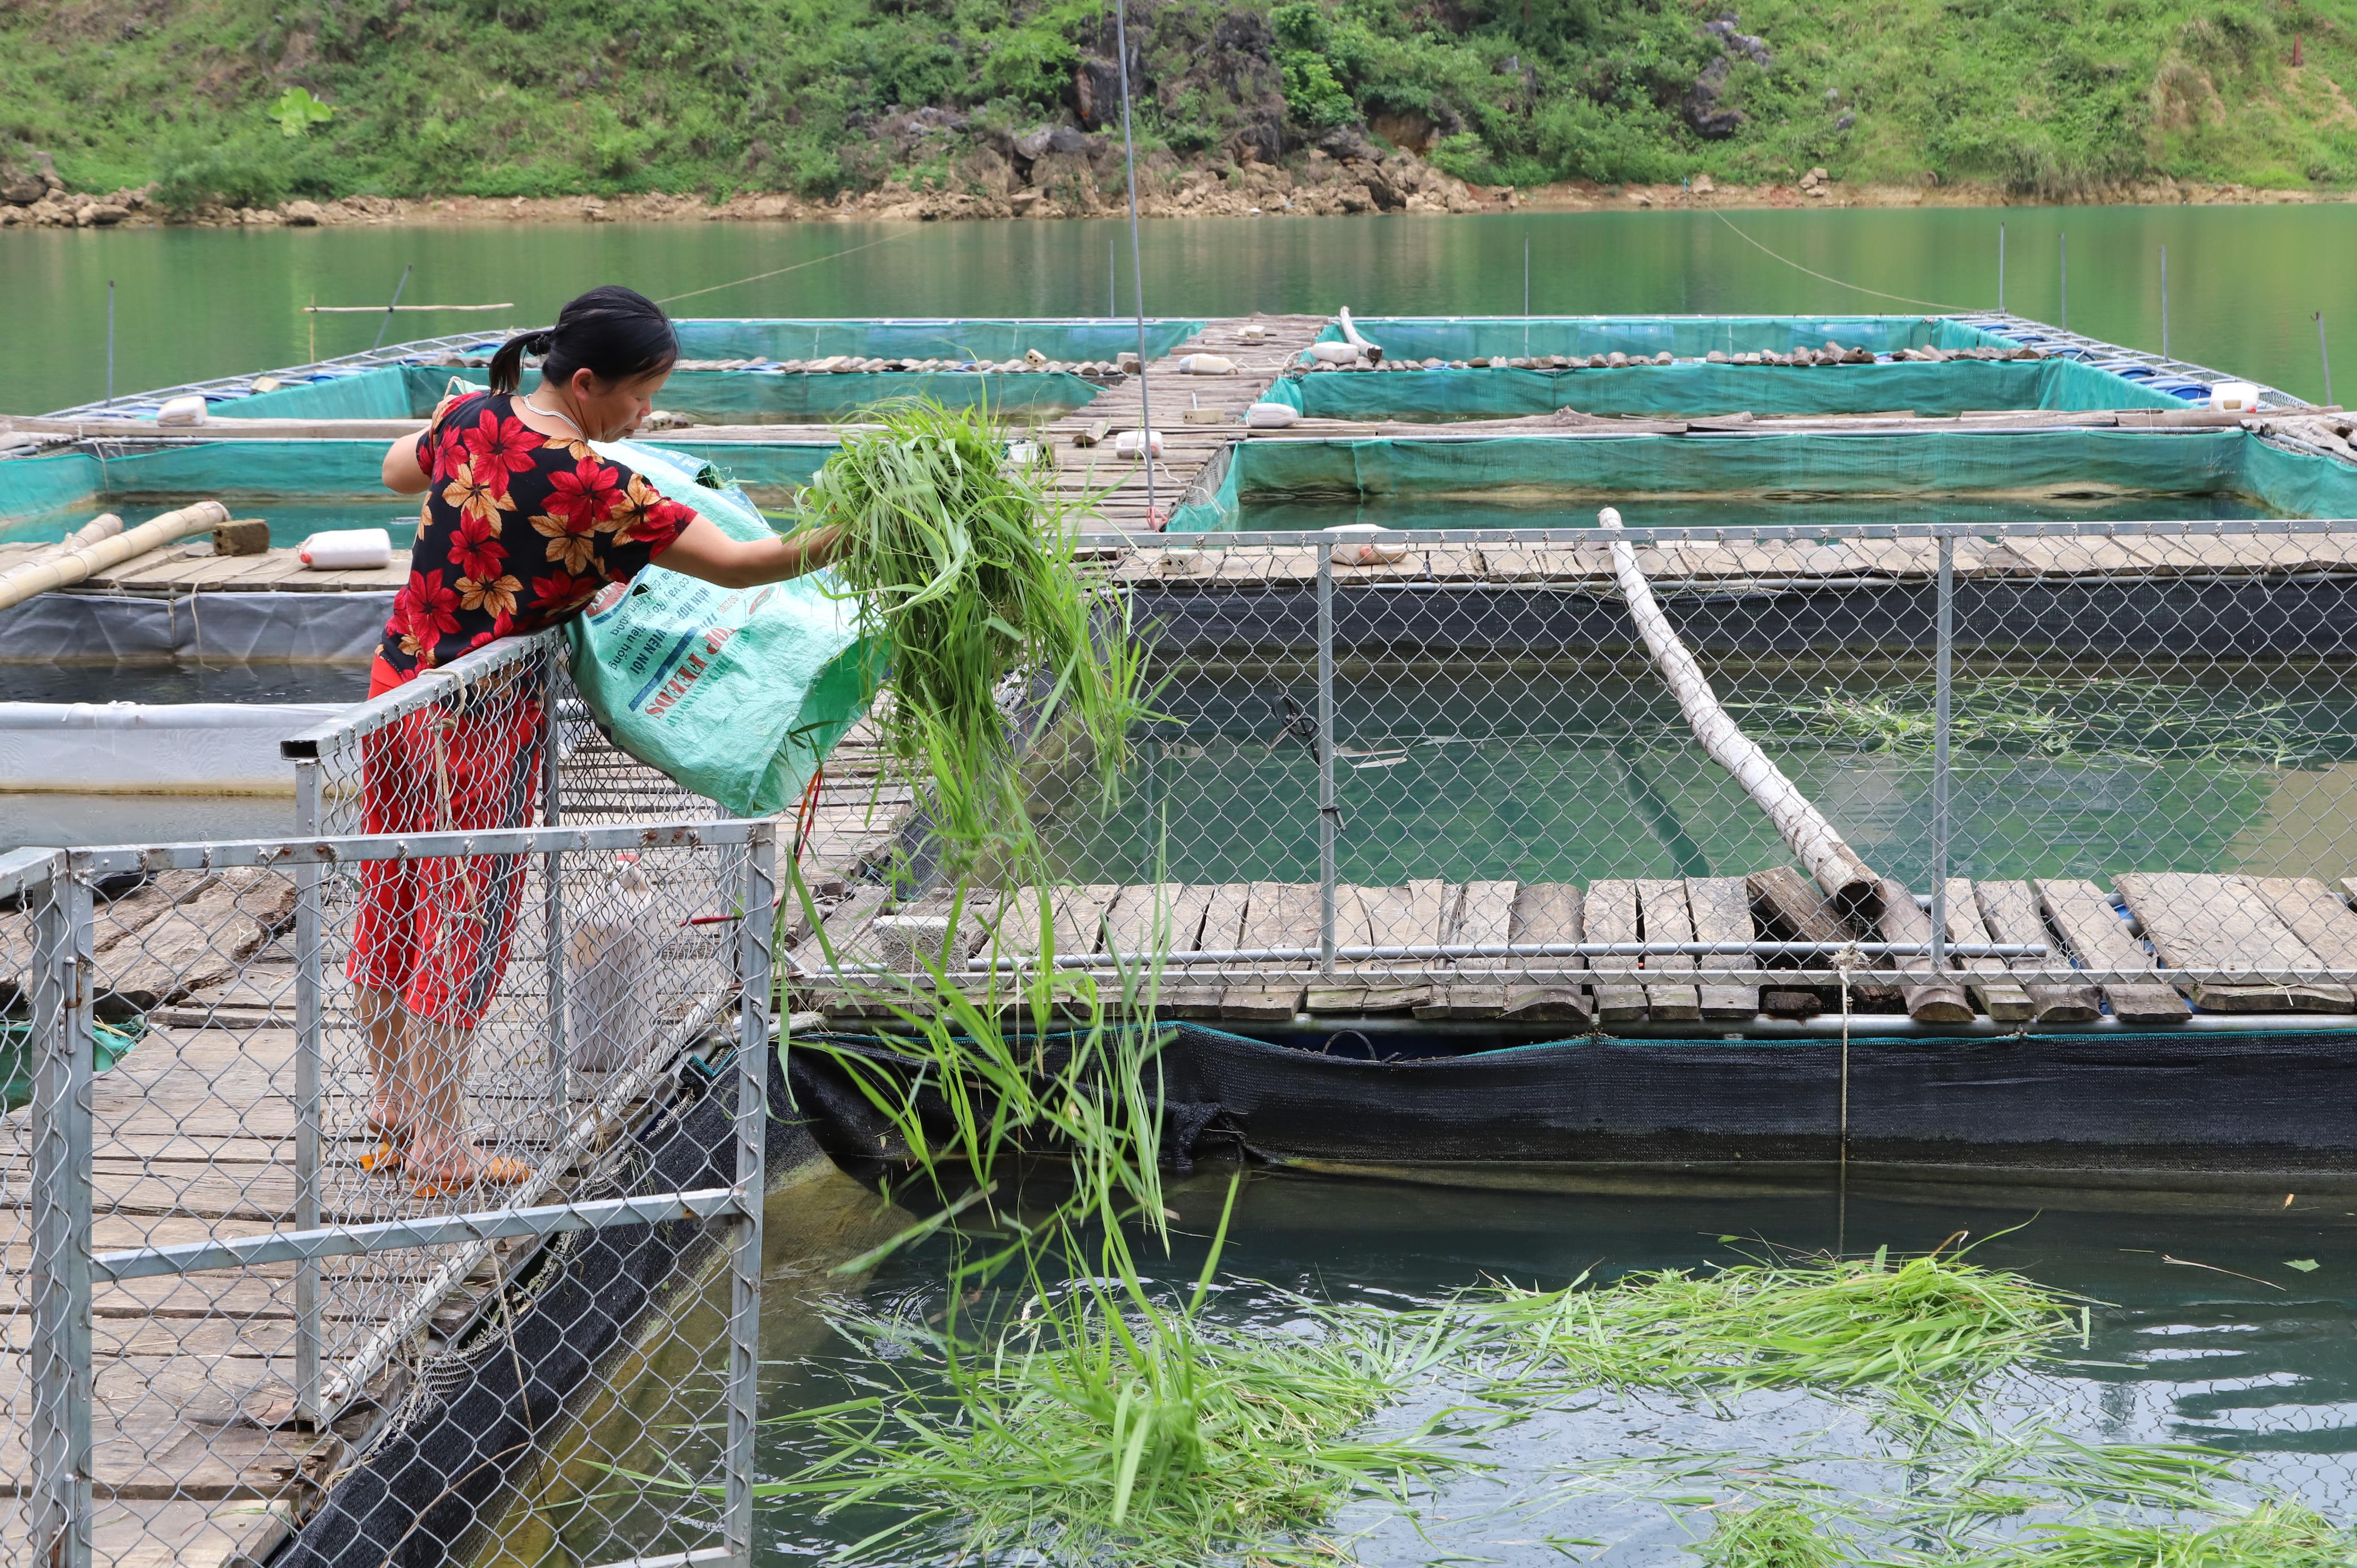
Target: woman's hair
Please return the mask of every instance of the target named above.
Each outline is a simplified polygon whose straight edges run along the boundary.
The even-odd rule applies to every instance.
[[[553,328],[512,337],[494,355],[488,372],[490,391],[510,395],[518,390],[524,355],[541,355],[544,380],[562,386],[584,367],[606,382],[632,379],[668,369],[678,359],[678,342],[672,324],[657,304],[633,290],[619,285],[604,285],[579,295],[564,307]]]

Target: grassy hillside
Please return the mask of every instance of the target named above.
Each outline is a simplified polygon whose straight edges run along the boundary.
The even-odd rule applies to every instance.
[[[2357,184],[2357,5],[2351,0],[1746,0],[1731,27],[1717,5],[1640,0],[1129,0],[1142,136],[1186,164],[1284,160],[1351,126],[1423,151],[1449,173],[1485,183],[1766,179],[1820,163],[1847,180],[1996,184],[2059,199],[2158,176],[2272,186]],[[1118,120],[1109,10],[1095,0],[10,0],[0,5],[0,163],[11,142],[48,150],[69,185],[94,190],[161,179],[167,201],[260,204],[291,196],[770,190],[822,197],[911,169],[948,177],[973,147],[1057,124],[1092,128]],[[305,114],[298,87],[330,108]]]

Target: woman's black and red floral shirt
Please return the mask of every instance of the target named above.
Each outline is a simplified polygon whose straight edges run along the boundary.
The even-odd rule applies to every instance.
[[[540,630],[576,613],[608,583],[627,581],[668,547],[696,515],[624,465],[601,458],[578,438],[543,436],[514,417],[511,396],[479,392],[447,399],[417,442],[418,463],[428,478],[407,585],[397,595],[378,656],[401,681],[501,637]]]

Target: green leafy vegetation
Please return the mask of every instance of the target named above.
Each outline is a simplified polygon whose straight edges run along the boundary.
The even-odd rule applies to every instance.
[[[1481,182],[1780,180],[1820,163],[1846,180],[1947,184],[1975,181],[2050,199],[2156,177],[2294,188],[2357,183],[2357,28],[2346,8],[2302,0],[1757,0],[1733,8],[1744,44],[1703,29],[1724,7],[1684,0],[1470,0],[1441,8],[1370,0],[1146,0],[1130,11],[1141,129],[1159,178],[1182,163],[1298,160],[1322,137],[1365,134],[1422,152],[1452,174]],[[1092,0],[655,0],[624,13],[587,1],[202,0],[172,8],[93,0],[81,5],[0,7],[0,141],[47,148],[70,184],[96,190],[160,179],[176,202],[302,196],[782,190],[823,196],[903,175],[951,188],[1001,177],[1023,132],[1051,124],[1097,132],[1116,122],[1109,14]]]
[[[1025,794],[1015,759],[1052,723],[1077,730],[1091,749],[1106,803],[1116,800],[1133,723],[1141,714],[1142,646],[1130,636],[1125,600],[1074,569],[1072,507],[1054,493],[1049,466],[1005,461],[1006,437],[985,410],[912,402],[871,409],[877,429],[849,437],[802,493],[802,512],[811,527],[836,529],[842,537],[834,569],[874,634],[891,649],[890,697],[875,714],[879,744],[907,776],[930,789],[934,824],[961,870],[989,846],[1027,843]],[[1038,727],[1010,726],[999,705],[1001,682],[1017,674],[1044,685]]]
[[[1553,1293],[1503,1289],[1480,1312],[1517,1351],[1512,1370],[1492,1391],[1509,1400],[1552,1394],[1565,1386],[1911,1388],[1943,1385],[1960,1388],[2045,1352],[2061,1337],[2082,1330],[2084,1310],[2018,1275],[1932,1254],[1894,1261],[1885,1250],[1867,1258],[1744,1263],[1701,1273],[1673,1271],[1633,1275],[1599,1287],[1580,1281]]]

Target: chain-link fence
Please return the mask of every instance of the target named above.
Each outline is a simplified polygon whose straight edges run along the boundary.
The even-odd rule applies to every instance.
[[[2202,519],[2179,522],[1228,534],[1104,542],[1163,679],[1123,804],[1103,811],[1082,769],[1039,768],[1032,799],[1060,888],[1058,963],[1097,968],[1168,931],[1168,1009],[1237,1019],[1351,1011],[1649,1027],[1836,1009],[1845,978],[1855,1007],[1961,1025],[2147,1024],[2236,1012],[2351,1014],[2357,970],[2357,524]]]
[[[1,1233],[20,1282],[5,1413],[26,1509],[13,1559],[48,1563],[259,1559],[331,1488],[362,1498],[328,1524],[392,1562],[443,1561],[490,1538],[548,1532],[562,1492],[566,1544],[590,1564],[673,1550],[743,1561],[748,1549],[771,932],[777,906],[774,823],[712,822],[417,832],[248,843],[18,853],[0,862],[10,1077]],[[593,1507],[623,1473],[653,1468],[681,1483],[676,1505],[659,1513]],[[465,714],[447,728],[461,780],[485,766]],[[517,1510],[503,1487],[532,1474],[536,1502]],[[597,1391],[622,1385],[633,1395],[619,1412]]]

